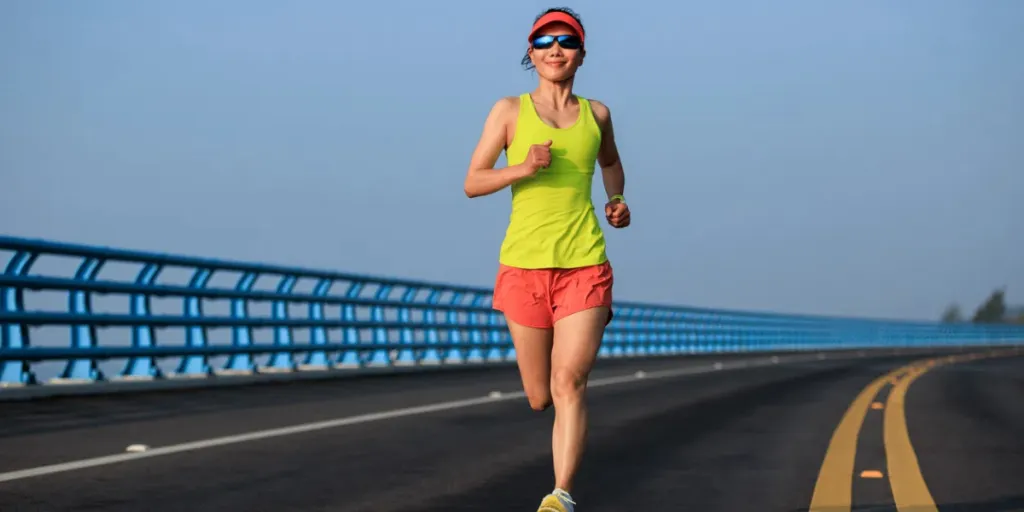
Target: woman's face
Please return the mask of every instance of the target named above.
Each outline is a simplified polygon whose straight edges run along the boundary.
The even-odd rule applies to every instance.
[[[538,73],[545,79],[556,82],[567,80],[573,76],[583,61],[584,51],[579,45],[579,40],[575,32],[569,25],[562,23],[553,23],[544,27],[536,33],[529,49],[530,57]],[[572,40],[563,42],[557,39],[559,36],[572,36]],[[537,46],[538,38],[545,44]],[[554,42],[548,40],[551,36],[556,38]]]

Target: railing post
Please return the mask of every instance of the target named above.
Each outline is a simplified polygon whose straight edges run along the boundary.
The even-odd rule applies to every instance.
[[[231,374],[247,374],[255,372],[257,368],[253,355],[249,353],[240,352],[231,354],[225,364],[223,372]],[[239,348],[251,346],[253,342],[252,325],[237,325],[232,328],[232,345]],[[231,300],[231,318],[238,320],[245,320],[249,318],[248,305],[250,299],[239,297]],[[257,272],[244,272],[236,284],[235,290],[244,293],[250,292],[259,276]]]
[[[502,326],[502,314],[495,310],[487,312],[487,322],[490,329],[488,335],[489,342],[493,344],[504,343],[510,343],[510,335],[507,329],[495,329]],[[498,346],[492,345],[487,352],[486,360],[491,361],[504,361],[508,355]]]
[[[154,357],[150,356],[134,356],[129,359],[120,376],[125,379],[153,379],[162,377],[162,373]],[[132,327],[132,346],[136,348],[144,348],[155,347],[157,343],[154,327],[146,323],[140,323]],[[130,310],[131,315],[137,318],[147,317],[152,314],[150,294],[144,292],[131,295]],[[162,269],[162,265],[154,263],[146,263],[137,276],[135,283],[141,286],[149,287],[153,285]]]
[[[712,313],[707,313],[705,316],[708,327],[708,350],[712,353],[717,353],[721,352],[721,326],[718,316]]]
[[[411,322],[411,314],[409,304],[413,304],[416,296],[420,292],[420,287],[408,286],[400,299],[403,305],[398,308],[398,321],[403,324],[407,324]],[[394,364],[404,366],[416,365],[416,356],[413,350],[409,348],[401,348],[394,360]],[[408,326],[400,328],[399,343],[407,345],[411,345],[415,343],[415,337],[414,330]]]
[[[347,368],[357,368],[361,366],[360,357],[360,352],[357,350],[347,350],[343,348],[340,352],[335,366]],[[356,327],[349,326],[344,328],[344,345],[354,347],[358,347],[361,343],[359,329]],[[343,322],[355,322],[357,319],[355,309],[355,305],[351,303],[344,303],[341,312]],[[363,281],[354,281],[350,283],[345,295],[349,299],[354,299],[358,298],[364,285]]]
[[[741,353],[747,352],[748,348],[745,344],[743,334],[744,327],[740,319],[732,318],[729,323],[728,333],[730,340],[730,344],[733,351]]]
[[[675,320],[677,326],[676,328],[679,333],[679,353],[686,354],[692,354],[696,352],[695,343],[696,345],[696,335],[691,314],[688,312],[679,312]]]
[[[69,360],[57,381],[88,381],[93,382],[105,379],[95,359],[89,358],[78,358]],[[71,330],[71,347],[87,352],[97,347],[96,334],[96,327],[91,325],[72,325]],[[74,290],[69,292],[69,309],[72,314],[91,315],[91,293],[83,290]],[[83,260],[75,275],[76,280],[93,282],[104,262],[101,258],[89,257]]]
[[[325,350],[316,350],[310,352],[305,356],[304,361],[300,366],[301,369],[326,369],[331,365]],[[315,325],[310,328],[310,344],[321,346],[329,344],[328,329],[322,325]],[[325,321],[324,305],[322,301],[313,300],[309,305],[309,316],[311,320]],[[333,284],[333,279],[321,278],[314,287],[313,295],[319,298],[326,297]]]
[[[755,339],[755,328],[763,324],[759,320],[756,324],[750,318],[742,319],[737,321],[735,329],[739,348],[742,352],[753,352],[758,350]]]
[[[674,341],[675,330],[671,320],[673,315],[672,311],[663,311],[660,312],[660,319],[658,323],[659,333],[659,353],[662,355],[671,355],[674,351]]]
[[[643,350],[643,346],[648,336],[648,330],[651,326],[651,322],[646,311],[641,308],[635,308],[634,312],[637,324],[636,329],[630,331],[627,335],[629,342],[626,347],[625,353],[626,357],[635,357]]]
[[[442,358],[437,348],[433,347],[440,343],[440,336],[438,328],[434,327],[427,327],[424,334],[426,344],[433,346],[423,351],[420,361],[421,364],[434,365],[441,364]],[[424,323],[430,325],[435,325],[439,324],[437,317],[437,310],[433,308],[425,308],[422,314]],[[427,304],[433,306],[439,304],[440,296],[443,290],[432,288],[430,291],[426,300]]]
[[[669,320],[671,316],[671,312],[660,309],[657,309],[655,327],[657,330],[654,334],[656,340],[653,349],[653,354],[665,356],[671,354],[671,343],[673,331]]]
[[[704,319],[698,314],[692,314],[690,318],[690,341],[689,350],[690,354],[698,354],[707,352],[707,338],[706,333],[707,329],[707,325]]]
[[[708,327],[703,315],[698,313],[692,315],[692,349],[691,353],[704,353],[708,351],[708,346],[707,331]]]
[[[743,345],[742,328],[741,324],[738,324],[738,319],[734,318],[730,318],[727,329],[727,335],[729,339],[729,345],[732,351],[739,352],[745,352],[747,348]]]
[[[469,336],[472,347],[467,353],[466,360],[472,362],[482,362],[484,359],[482,350],[479,345],[483,343],[485,337],[483,331],[477,326],[485,324],[479,321],[479,313],[471,310],[468,314]],[[481,303],[486,299],[487,295],[483,293],[474,293],[469,307],[474,308],[480,307]]]
[[[759,324],[755,325],[747,325],[744,327],[745,333],[745,343],[748,348],[748,351],[753,352],[759,352],[763,351],[763,329],[765,328],[760,326],[764,324]]]
[[[670,312],[666,321],[669,327],[669,354],[674,355],[678,355],[683,352],[684,340],[686,335],[685,326],[682,321],[680,312]]]
[[[181,376],[197,378],[210,376],[212,372],[208,354],[202,353],[182,356],[176,373]],[[186,346],[200,351],[208,347],[206,332],[206,328],[200,325],[191,325],[186,327]],[[184,303],[184,315],[189,318],[202,318],[202,298],[196,295],[185,296]],[[213,273],[211,268],[196,268],[188,287],[197,290],[204,289]]]
[[[627,342],[625,346],[624,355],[627,357],[633,357],[637,355],[647,335],[647,331],[651,324],[645,309],[639,307],[631,308],[631,315],[636,325],[626,333]]]
[[[462,328],[458,319],[459,312],[455,309],[451,309],[447,312],[448,338],[448,346],[445,350],[445,355],[443,359],[445,364],[455,364],[464,363],[465,361],[462,351],[463,345]],[[450,300],[450,305],[455,306],[459,305],[463,297],[463,292],[453,292],[452,296]]]
[[[666,333],[665,333],[662,319],[663,313],[660,309],[649,309],[650,318],[649,325],[650,329],[646,334],[646,341],[642,346],[639,352],[642,355],[663,355],[666,347]]]
[[[714,351],[714,336],[715,326],[709,315],[702,313],[698,315],[699,324],[698,337],[699,342],[698,345],[700,353],[709,353]]]
[[[711,338],[712,345],[711,346],[713,353],[720,353],[724,351],[724,328],[721,316],[716,314],[711,313],[709,316],[710,323],[713,328]]]
[[[287,372],[294,371],[296,367],[294,356],[290,351],[272,352],[271,357],[264,371]],[[292,327],[285,325],[274,325],[274,346],[289,346],[293,344],[292,333]],[[289,318],[287,301],[278,299],[272,302],[272,320],[285,320]],[[276,290],[280,294],[290,294],[297,281],[297,277],[293,275],[283,275]]]
[[[609,353],[610,357],[619,358],[624,356],[626,349],[625,344],[631,341],[630,335],[636,327],[634,324],[633,314],[634,308],[630,307],[620,307],[616,313],[616,318],[622,325],[622,331],[612,333],[610,337],[611,345]]]
[[[388,349],[379,349],[371,351],[363,357],[365,364],[373,366],[388,366],[392,363]],[[387,328],[378,326],[372,329],[373,335],[373,343],[381,345],[385,345],[389,344],[389,333]],[[371,306],[371,318],[373,322],[385,322],[385,306],[377,305]],[[381,284],[378,289],[375,295],[375,299],[379,301],[387,301],[393,286],[390,284]]]
[[[638,308],[629,308],[629,315],[634,324],[625,334],[625,342],[624,349],[622,354],[626,357],[631,357],[635,355],[637,345],[640,341],[643,334],[643,329],[647,326],[647,322],[643,317],[643,311]]]
[[[661,318],[663,313],[658,309],[654,308],[645,308],[647,321],[646,320],[641,344],[637,348],[637,355],[643,357],[663,354],[665,341]]]
[[[31,385],[37,384],[37,380],[27,361],[2,361],[0,365],[0,387]],[[21,349],[30,347],[30,338],[28,326],[18,323],[11,322],[0,325],[0,351],[11,349]],[[24,312],[24,294],[21,288],[10,286],[0,288],[0,312],[15,314]],[[5,275],[19,277],[28,275],[29,270],[37,257],[36,253],[25,251],[17,251],[10,260],[5,270]]]
[[[728,352],[729,348],[728,317],[724,316],[726,315],[714,314],[715,333],[714,337],[715,341],[715,353],[723,353]]]

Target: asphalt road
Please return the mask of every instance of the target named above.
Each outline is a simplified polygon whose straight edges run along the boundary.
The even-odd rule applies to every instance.
[[[513,368],[265,385],[230,388],[0,402],[0,511],[472,511],[532,511],[552,485],[550,454],[551,410],[539,413],[529,410]],[[588,451],[574,493],[578,512],[687,511],[769,511],[838,510],[898,510],[1024,511],[1024,356],[1019,354],[909,368],[904,366],[925,356],[817,358],[710,357],[634,362],[602,362],[589,393],[591,428]],[[148,452],[125,452],[133,444],[148,445]]]

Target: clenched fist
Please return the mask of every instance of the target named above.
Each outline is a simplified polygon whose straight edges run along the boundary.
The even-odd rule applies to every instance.
[[[616,198],[605,205],[605,212],[606,218],[610,225],[616,228],[622,228],[627,227],[630,223],[630,212],[627,204]]]
[[[548,167],[551,163],[551,155],[550,148],[553,142],[549,140],[544,143],[531,145],[529,149],[524,163],[531,172],[530,175],[536,174],[542,168]]]

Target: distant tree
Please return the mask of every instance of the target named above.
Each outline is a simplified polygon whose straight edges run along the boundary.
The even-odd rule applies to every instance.
[[[954,303],[947,307],[942,316],[942,323],[957,323],[963,321],[961,309],[959,305]]]
[[[1004,298],[1005,294],[1005,289],[996,289],[989,297],[976,311],[972,321],[975,323],[1003,323],[1006,310]]]
[[[1024,305],[1017,305],[1015,306],[1009,306],[1006,308],[1005,321],[1012,324],[1024,324]]]

